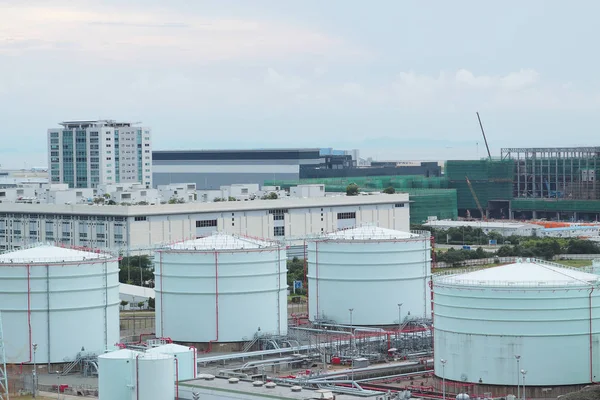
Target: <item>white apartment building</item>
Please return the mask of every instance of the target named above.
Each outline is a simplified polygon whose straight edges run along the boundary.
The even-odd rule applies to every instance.
[[[150,128],[137,126],[129,122],[120,122],[112,120],[92,120],[88,121],[68,121],[60,123],[63,128],[54,128],[48,129],[48,152],[50,176],[50,183],[66,183],[72,188],[95,188],[100,184],[123,183],[140,183],[148,188],[152,187],[152,157],[151,134]]]
[[[18,204],[0,203],[0,250],[11,250],[39,242],[56,242],[76,246],[118,249],[123,251],[147,249],[161,244],[209,235],[216,231],[286,241],[289,245],[299,244],[309,235],[316,235],[362,224],[371,224],[385,228],[409,231],[409,194],[389,195],[351,196],[230,202],[173,204],[137,206]]]

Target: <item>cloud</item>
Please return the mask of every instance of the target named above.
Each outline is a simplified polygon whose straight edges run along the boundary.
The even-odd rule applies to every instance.
[[[356,57],[361,52],[342,40],[314,29],[309,29],[278,21],[252,18],[227,18],[203,15],[198,12],[185,13],[174,7],[165,6],[161,9],[149,7],[130,8],[103,6],[99,4],[92,6],[87,2],[70,2],[68,8],[57,1],[56,7],[48,7],[41,3],[31,5],[15,3],[11,6],[0,3],[0,54],[19,55],[26,51],[39,51],[59,48],[65,52],[76,46],[80,57],[84,51],[86,57],[133,63],[155,63],[172,66],[177,64],[206,63],[228,60],[279,59],[296,56],[313,56],[321,58]],[[61,45],[70,42],[70,47]]]

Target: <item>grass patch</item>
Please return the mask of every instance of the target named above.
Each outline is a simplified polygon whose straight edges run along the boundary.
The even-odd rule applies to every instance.
[[[591,266],[592,264],[592,260],[556,260],[555,263],[561,264],[566,266],[575,267],[582,267]]]

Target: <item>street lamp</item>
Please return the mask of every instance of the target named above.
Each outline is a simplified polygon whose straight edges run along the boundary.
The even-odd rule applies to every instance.
[[[517,399],[520,399],[520,377],[519,373],[520,369],[519,368],[519,364],[521,356],[519,355],[515,355],[515,358],[517,362]]]
[[[443,400],[447,399],[446,398],[445,378],[445,365],[447,361],[448,360],[442,359],[440,359],[440,361],[442,365],[442,371],[443,389]]]
[[[59,400],[60,398],[60,371],[56,371],[57,379],[57,399]]]
[[[402,323],[401,314],[401,308],[403,304],[404,303],[398,303],[398,309],[399,323],[398,321],[399,329],[399,333],[401,330]]]
[[[520,371],[523,377],[523,385],[522,383],[523,389],[523,400],[527,399],[526,398],[525,389],[525,376],[527,372],[526,370],[522,370]]]
[[[38,346],[35,342],[32,346],[33,348],[33,367],[32,376],[33,380],[32,385],[33,383],[32,397],[36,399],[37,385],[36,356],[36,351]]]

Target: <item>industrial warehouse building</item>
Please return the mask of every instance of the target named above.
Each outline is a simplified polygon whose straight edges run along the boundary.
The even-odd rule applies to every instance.
[[[53,205],[43,204],[0,204],[0,250],[10,250],[40,242],[56,242],[66,245],[99,248],[109,248],[122,251],[141,249],[151,250],[161,244],[186,240],[209,235],[215,231],[285,241],[290,244],[300,244],[307,236],[330,232],[361,224],[371,224],[390,229],[409,231],[409,196],[405,194],[390,195],[346,196],[229,202],[130,206]]]

